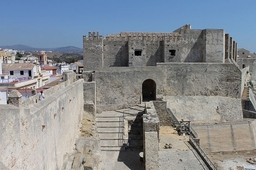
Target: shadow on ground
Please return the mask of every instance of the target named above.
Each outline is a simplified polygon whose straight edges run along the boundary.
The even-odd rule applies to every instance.
[[[139,154],[141,151],[142,150],[128,148],[125,146],[123,146],[120,151],[119,153],[118,160],[116,161],[121,162],[123,162],[129,169],[134,170],[144,170],[144,167],[143,162],[140,161],[140,157]]]

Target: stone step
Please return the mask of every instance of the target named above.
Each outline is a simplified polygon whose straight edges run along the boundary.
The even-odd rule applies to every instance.
[[[124,114],[119,112],[113,111],[108,111],[104,112],[100,114],[96,114],[95,118],[100,118],[115,117],[123,117],[124,115]]]
[[[108,128],[103,128],[105,127],[102,128],[98,127],[97,129],[98,133],[119,133],[117,132],[122,133],[123,133],[124,129],[123,127]]]
[[[116,140],[121,139],[119,140],[123,139],[123,134],[121,133],[112,133],[104,134],[106,133],[100,133],[99,136],[100,140],[104,139],[102,140],[108,139],[106,140],[111,140],[118,139]]]
[[[107,147],[112,147],[123,146],[124,143],[123,140],[117,139],[113,140],[100,140],[100,146],[104,147],[109,146]]]
[[[101,149],[103,151],[120,151],[124,149],[120,146],[112,146],[114,147],[106,146],[102,146]]]
[[[102,118],[104,117],[99,117],[94,120],[97,122],[123,122],[123,118],[117,117],[108,117]]]
[[[122,122],[96,122],[96,123],[97,128],[101,127],[100,128],[104,127],[108,128],[119,127],[123,127],[124,125],[124,123]]]

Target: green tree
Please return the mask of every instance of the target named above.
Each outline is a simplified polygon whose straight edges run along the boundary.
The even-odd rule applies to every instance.
[[[20,59],[23,55],[18,52],[17,53],[15,57],[15,60],[20,60]]]

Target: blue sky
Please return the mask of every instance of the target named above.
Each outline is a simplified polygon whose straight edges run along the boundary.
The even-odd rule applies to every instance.
[[[238,48],[246,48],[252,52],[256,52],[256,0],[192,0],[161,0],[124,0],[55,0],[3,0],[1,3],[0,17],[1,15],[0,34],[0,45],[9,45],[22,44],[34,47],[58,47],[71,45],[79,47],[82,47],[82,39],[83,35],[87,35],[89,31],[98,31],[104,36],[112,33],[116,33],[128,31],[143,32],[171,32],[183,25],[191,23],[192,29],[201,29],[210,28],[223,29],[233,37],[238,43]]]

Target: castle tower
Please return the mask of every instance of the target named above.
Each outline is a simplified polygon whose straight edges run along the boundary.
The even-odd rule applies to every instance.
[[[44,51],[40,51],[39,56],[39,62],[42,66],[43,65],[47,64],[47,56],[45,52]]]

